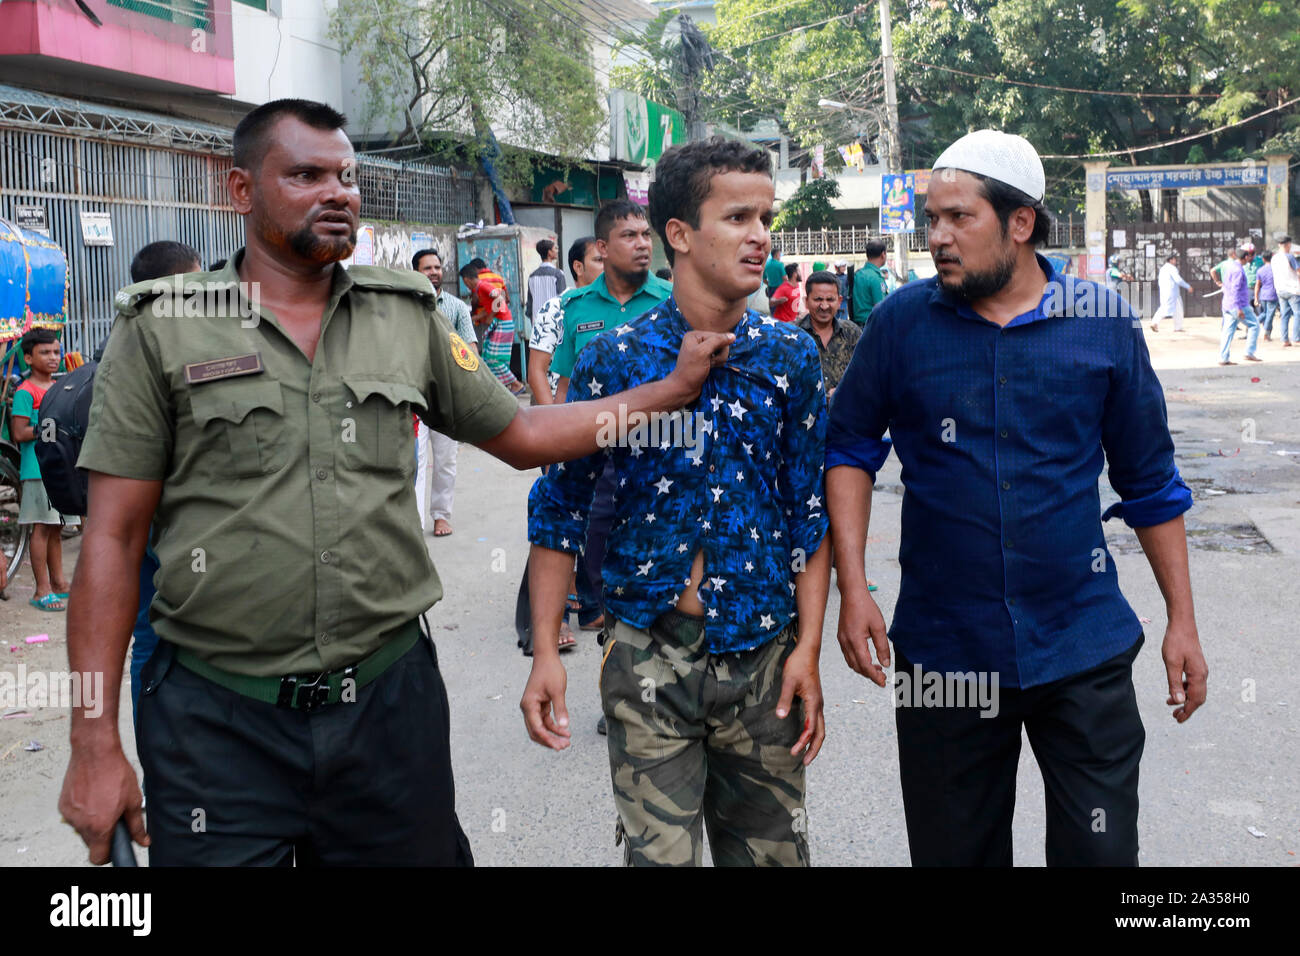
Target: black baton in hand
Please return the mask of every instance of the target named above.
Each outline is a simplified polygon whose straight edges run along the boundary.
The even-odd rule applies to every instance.
[[[111,845],[110,863],[116,867],[139,867],[133,848],[133,842],[124,818],[120,818],[114,828]]]

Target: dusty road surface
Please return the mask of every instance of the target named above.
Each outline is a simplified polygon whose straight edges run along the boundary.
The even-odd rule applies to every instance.
[[[1262,341],[1264,363],[1217,367],[1218,320],[1190,319],[1187,332],[1146,333],[1165,391],[1180,467],[1197,500],[1187,519],[1199,629],[1211,670],[1209,703],[1180,727],[1169,716],[1159,647],[1164,625],[1164,605],[1132,532],[1113,521],[1107,527],[1124,591],[1146,626],[1147,641],[1134,670],[1147,739],[1141,779],[1143,865],[1295,865],[1300,847],[1300,653],[1296,611],[1300,582],[1300,350]],[[517,473],[473,448],[462,446],[453,536],[428,542],[449,596],[431,612],[451,701],[459,815],[480,864],[611,865],[618,863],[605,741],[595,733],[599,653],[591,634],[565,659],[575,743],[563,754],[546,751],[527,740],[517,706],[530,664],[516,649],[512,625],[514,600],[527,549],[525,499],[535,473]],[[814,864],[908,864],[892,711],[888,696],[847,669],[834,638],[838,601],[833,588],[822,664],[828,727],[827,745],[809,773],[808,820]],[[86,861],[81,843],[59,819],[55,805],[68,753],[66,710],[46,707],[0,721],[0,865],[68,865]],[[67,669],[63,617],[29,608],[31,577],[25,568],[0,614],[0,668],[12,673]],[[867,563],[887,620],[898,590],[899,474],[893,457],[879,476]],[[1027,741],[1022,749],[1015,826],[1015,859],[1020,866],[1043,864],[1043,787]],[[121,716],[122,738],[134,758],[129,706]],[[1103,508],[1116,498],[1102,475]],[[28,646],[23,638],[43,632],[50,641]],[[78,539],[67,541],[68,562],[76,561]],[[33,739],[45,749],[23,749]]]

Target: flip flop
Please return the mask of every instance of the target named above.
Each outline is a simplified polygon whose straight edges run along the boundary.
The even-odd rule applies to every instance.
[[[577,641],[570,628],[566,625],[561,627],[557,648],[560,652],[571,650],[577,646]]]
[[[567,611],[580,611],[582,606],[581,602],[577,594],[571,593],[567,595],[566,602]]]
[[[40,599],[29,599],[29,604],[41,611],[54,612],[62,612],[66,610],[65,606],[52,607],[53,604],[61,604],[60,598],[56,595],[51,593]]]

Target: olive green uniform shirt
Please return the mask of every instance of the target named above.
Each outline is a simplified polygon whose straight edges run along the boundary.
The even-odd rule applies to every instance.
[[[242,250],[222,270],[130,286],[118,293],[115,323],[99,369],[79,467],[121,477],[164,482],[155,520],[160,567],[150,616],[157,634],[227,671],[257,676],[330,671],[357,661],[380,647],[392,632],[440,600],[442,590],[421,533],[415,500],[413,410],[432,428],[461,440],[480,443],[502,432],[519,406],[437,310],[429,280],[416,272],[370,267],[336,268],[314,360],[310,362],[267,309],[212,291],[237,282]]]
[[[621,303],[608,291],[604,273],[586,287],[566,291],[561,298],[563,309],[563,336],[553,355],[550,367],[550,372],[566,378],[571,376],[578,355],[589,341],[606,330],[613,329],[647,312],[672,295],[672,284],[652,274],[648,275],[645,283],[626,303]]]

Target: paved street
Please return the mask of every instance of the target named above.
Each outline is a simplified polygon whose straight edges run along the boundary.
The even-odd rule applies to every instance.
[[[1148,739],[1141,773],[1143,865],[1295,865],[1300,847],[1300,748],[1295,721],[1300,705],[1300,658],[1294,614],[1300,573],[1300,350],[1261,342],[1264,364],[1217,368],[1217,319],[1190,319],[1188,333],[1146,332],[1165,390],[1181,468],[1197,499],[1187,518],[1199,629],[1211,670],[1208,704],[1181,727],[1169,717],[1159,643],[1164,630],[1163,603],[1134,536],[1116,520],[1107,526],[1125,594],[1147,625],[1147,644],[1136,663],[1135,680]],[[575,744],[565,753],[548,752],[528,741],[517,705],[530,665],[516,650],[512,624],[515,596],[527,551],[525,499],[535,473],[516,473],[476,449],[462,446],[453,537],[428,541],[448,595],[431,613],[451,702],[459,815],[480,865],[613,865],[621,856],[613,845],[614,819],[604,739],[596,735],[599,650],[590,634],[566,658]],[[887,695],[847,669],[834,638],[838,601],[832,587],[823,668],[828,735],[823,753],[810,770],[808,804],[813,860],[818,865],[907,865],[908,857],[891,708]],[[47,709],[0,723],[0,865],[72,864],[84,861],[84,850],[55,810],[67,749],[67,714]],[[25,568],[0,611],[0,637],[21,649],[0,648],[0,667],[65,668],[63,618],[27,607],[31,577]],[[899,468],[893,456],[879,476],[867,565],[887,620],[898,590]],[[1016,864],[1043,864],[1043,786],[1026,740],[1022,751],[1015,825]],[[46,632],[48,644],[22,645],[24,636]],[[131,741],[129,705],[122,720],[122,739]],[[1103,508],[1116,498],[1102,479]],[[22,745],[39,739],[46,749],[27,753]]]

